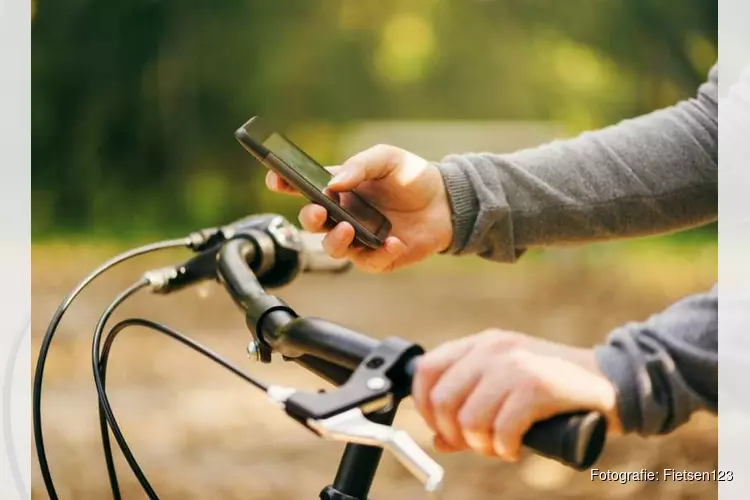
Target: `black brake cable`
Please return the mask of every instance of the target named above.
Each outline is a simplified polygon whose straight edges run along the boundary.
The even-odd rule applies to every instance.
[[[101,361],[101,341],[106,323],[117,308],[126,300],[143,288],[147,287],[149,283],[147,279],[142,278],[129,287],[112,301],[101,316],[96,326],[92,341],[92,366],[99,402],[99,417],[102,442],[106,463],[111,485],[117,485],[116,470],[111,451],[111,445],[108,437],[107,422],[127,461],[136,477],[149,498],[156,499],[158,496],[135,459],[115,419],[104,388],[102,371],[100,367]],[[252,383],[261,388],[266,388],[253,381]]]
[[[98,408],[103,450],[111,488],[115,500],[119,500],[120,493],[116,470],[108,436],[108,430],[106,425],[108,421],[121,449],[133,472],[149,498],[156,499],[156,494],[133,456],[116,423],[106,397],[103,393],[101,380],[103,376],[100,370],[100,346],[102,334],[106,323],[117,308],[126,300],[136,293],[149,285],[149,281],[145,278],[141,278],[115,298],[107,307],[101,316],[96,326],[92,340],[92,363],[95,383],[98,396]]]
[[[269,386],[247,374],[219,355],[174,329],[153,321],[137,318],[120,321],[110,329],[105,339],[98,362],[98,369],[99,377],[95,376],[95,380],[100,401],[100,427],[103,446],[108,459],[108,463],[112,461],[107,424],[111,430],[126,460],[150,499],[157,499],[156,493],[150,485],[128,445],[117,422],[110,406],[106,392],[106,376],[109,357],[113,343],[118,334],[128,327],[137,326],[145,327],[166,335],[178,341],[212,360],[250,384],[265,391]],[[120,303],[141,288],[141,283],[137,283],[119,297]],[[95,334],[94,343],[98,346],[101,340],[103,329],[99,327]],[[101,327],[107,319],[102,315]]]
[[[41,395],[44,370],[52,340],[63,316],[76,298],[88,285],[106,271],[115,266],[134,257],[160,250],[173,248],[188,247],[193,243],[191,239],[185,238],[164,241],[146,245],[123,253],[107,261],[80,282],[73,291],[68,294],[56,311],[47,329],[41,344],[35,372],[32,397],[32,410],[33,428],[36,451],[42,477],[50,500],[58,500],[58,498],[51,475],[44,445],[41,417]]]

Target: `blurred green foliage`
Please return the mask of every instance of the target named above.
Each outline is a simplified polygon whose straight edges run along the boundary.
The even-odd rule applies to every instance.
[[[323,162],[337,162],[336,137],[347,125],[364,120],[553,120],[563,123],[571,134],[663,107],[694,94],[716,57],[717,3],[706,0],[288,0],[281,1],[59,0],[34,2],[32,36],[32,175],[33,231],[35,236],[77,233],[119,235],[190,228],[224,222],[254,211],[272,211],[293,215],[300,201],[267,194],[263,186],[264,171],[234,142],[233,130],[251,115],[265,115],[290,128],[290,135]],[[292,129],[305,123],[306,134],[294,135]]]

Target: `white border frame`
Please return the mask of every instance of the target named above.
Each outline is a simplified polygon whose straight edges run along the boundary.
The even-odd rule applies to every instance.
[[[750,3],[745,0],[719,0],[719,82],[720,92],[719,115],[719,386],[719,470],[731,472],[732,481],[719,482],[719,498],[723,500],[746,499],[750,490],[750,461],[747,456],[750,445],[750,389],[747,370],[750,366],[750,254],[750,28]]]
[[[31,2],[27,0],[0,0],[0,275],[5,283],[0,288],[0,357],[6,365],[0,373],[0,386],[2,390],[2,402],[0,444],[0,499],[30,499],[31,429],[30,402],[31,398],[29,321],[31,308],[30,271],[30,230],[31,224],[30,203],[31,125],[30,121],[31,101],[31,36]]]

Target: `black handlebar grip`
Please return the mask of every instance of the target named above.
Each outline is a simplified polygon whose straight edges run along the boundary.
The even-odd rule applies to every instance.
[[[576,470],[585,470],[589,468],[597,461],[605,444],[607,427],[606,419],[601,413],[592,411],[561,414],[546,420],[535,423],[523,437],[523,444],[541,455],[557,461]],[[417,357],[408,361],[404,369],[407,380],[411,382],[416,366]]]
[[[532,449],[541,455],[554,459],[578,470],[585,470],[589,468],[597,461],[605,443],[607,426],[605,417],[600,412],[578,412],[558,415],[546,420],[538,422],[532,426],[523,438],[523,444]]]

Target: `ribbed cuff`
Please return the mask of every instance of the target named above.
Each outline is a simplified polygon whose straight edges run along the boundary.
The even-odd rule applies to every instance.
[[[479,201],[469,178],[459,162],[455,161],[450,156],[438,163],[434,163],[442,175],[450,205],[453,231],[453,239],[449,248],[440,253],[459,255],[467,245],[479,212]]]
[[[610,344],[595,346],[594,351],[598,365],[607,378],[613,383],[617,394],[617,409],[624,433],[639,432],[642,420],[641,414],[640,393],[636,372],[633,368],[627,355],[615,345]]]

